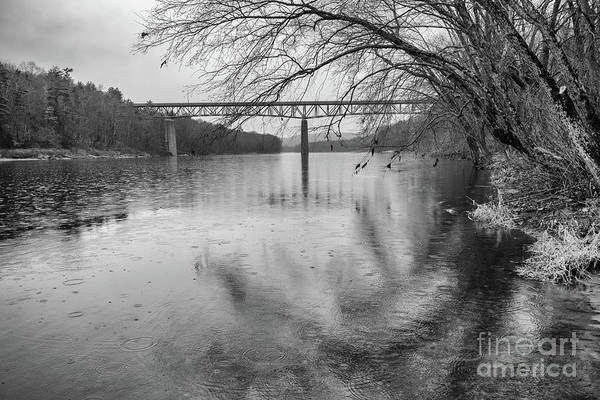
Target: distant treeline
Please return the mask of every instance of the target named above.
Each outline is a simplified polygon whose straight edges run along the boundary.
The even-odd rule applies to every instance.
[[[119,88],[110,87],[106,90],[91,83],[76,82],[71,78],[72,69],[54,67],[47,71],[30,62],[18,66],[0,62],[0,148],[72,148],[112,150],[135,150],[158,154],[162,153],[162,119],[147,115],[135,109],[130,100],[125,100]],[[273,136],[231,130],[226,127],[184,118],[176,123],[179,152],[203,154],[211,153],[274,152],[280,151],[281,141]]]
[[[372,141],[370,137],[357,137],[346,139],[340,139],[336,137],[332,137],[329,141],[325,140],[309,141],[309,148],[310,152],[345,152],[366,151],[370,149],[370,144]],[[283,147],[283,151],[290,152],[300,152],[300,144]]]
[[[408,119],[400,121],[387,127],[380,128],[377,132],[378,143],[387,149],[407,151],[412,151],[422,154],[428,154],[449,155],[473,158],[475,160],[479,159],[479,154],[473,154],[473,150],[466,141],[464,131],[459,125],[441,122],[434,125],[430,124],[427,116],[423,115],[416,115]]]
[[[329,141],[323,140],[311,142],[309,147],[311,152],[327,152],[368,151],[374,146],[376,151],[396,150],[416,152],[420,154],[456,156],[477,159],[480,154],[473,154],[472,149],[464,138],[464,131],[455,125],[449,124],[438,124],[429,127],[427,117],[417,115],[408,119],[399,121],[393,124],[379,128],[374,135],[362,136],[341,140],[333,136]],[[299,151],[299,145],[285,147],[283,151]],[[494,151],[499,147],[495,142],[487,146]],[[377,144],[375,146],[375,136]]]
[[[212,124],[201,120],[183,119],[176,119],[177,142],[178,152],[183,153],[200,155],[205,154],[242,153],[276,153],[281,151],[282,147],[282,140],[276,136],[259,134],[254,132],[235,131],[221,125]]]

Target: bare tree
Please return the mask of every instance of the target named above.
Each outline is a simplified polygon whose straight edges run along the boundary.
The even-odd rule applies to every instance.
[[[357,98],[381,100],[420,96],[435,98],[451,118],[459,122],[470,141],[485,149],[485,133],[526,155],[533,162],[547,164],[548,153],[563,152],[578,171],[591,175],[600,185],[600,70],[598,61],[600,4],[586,0],[245,0],[223,2],[218,0],[159,0],[157,6],[146,15],[144,37],[137,45],[137,50],[145,51],[153,47],[166,46],[166,58],[199,67],[207,87],[232,100],[275,100],[290,94],[302,93],[310,82],[325,74],[337,84],[339,98],[349,100]]]

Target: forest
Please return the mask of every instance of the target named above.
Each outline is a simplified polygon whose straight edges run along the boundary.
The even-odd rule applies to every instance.
[[[126,99],[118,88],[110,87],[106,90],[90,82],[75,82],[71,75],[73,69],[54,67],[46,71],[31,61],[17,66],[9,63],[0,63],[0,149],[80,149],[113,150],[132,153],[143,152],[154,154],[162,154],[162,119],[141,113],[132,106],[132,102]],[[281,140],[275,136],[244,132],[198,120],[179,119],[176,126],[178,141],[178,152],[202,154],[217,153],[279,152],[281,147]]]
[[[268,134],[262,134],[231,129],[223,125],[217,124],[212,124],[205,121],[186,118],[176,120],[177,144],[179,153],[183,153],[197,155],[233,153],[231,154],[246,153],[276,153],[281,151],[282,147],[282,141],[279,137]]]

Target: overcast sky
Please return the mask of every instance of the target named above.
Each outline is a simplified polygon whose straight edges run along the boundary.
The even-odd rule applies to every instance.
[[[171,64],[161,69],[161,51],[157,49],[147,54],[132,54],[132,47],[142,30],[139,14],[153,7],[153,0],[0,0],[0,60],[17,64],[27,61],[32,61],[46,69],[56,66],[73,68],[72,76],[77,80],[103,85],[104,89],[112,86],[120,88],[125,97],[135,102],[145,102],[149,100],[156,102],[187,101],[186,85],[198,83],[198,79],[190,69]],[[280,121],[256,119],[244,125],[244,129],[274,133],[280,125]],[[206,101],[211,99],[207,94],[197,92],[190,95],[190,101]],[[286,136],[295,135],[299,129],[299,121],[293,120],[287,126],[289,132]],[[346,124],[348,132],[358,130],[356,123],[349,120]],[[324,98],[332,98],[325,93]]]
[[[131,49],[141,30],[138,14],[152,7],[152,0],[0,0],[0,59],[18,64],[23,61],[32,61],[47,69],[54,65],[74,68],[73,76],[76,80],[89,81],[109,87],[114,86],[119,87],[127,98],[137,102],[144,102],[150,99],[157,101],[186,101],[185,85],[195,83],[192,72],[173,64],[160,70],[161,54],[158,50],[146,55],[132,53]],[[195,100],[208,100],[197,94]]]

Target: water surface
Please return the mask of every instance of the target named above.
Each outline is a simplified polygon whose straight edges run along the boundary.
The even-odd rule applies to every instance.
[[[595,398],[600,391],[600,298],[597,282],[575,290],[526,280],[513,272],[529,239],[519,234],[478,227],[464,213],[473,207],[468,197],[481,202],[489,192],[486,175],[465,161],[443,161],[434,169],[430,160],[407,159],[389,171],[384,168],[388,158],[380,154],[358,175],[351,174],[362,154],[311,154],[308,168],[303,169],[298,154],[216,156],[172,159],[4,162],[0,170],[0,399],[265,399],[298,398],[333,399],[559,398],[571,399]],[[569,338],[574,331],[580,339],[576,355],[542,356],[538,350],[527,356],[482,354],[478,338],[512,335],[538,341],[546,337]],[[477,367],[486,361],[536,362],[544,357],[546,363],[577,363],[577,377],[479,377]]]

